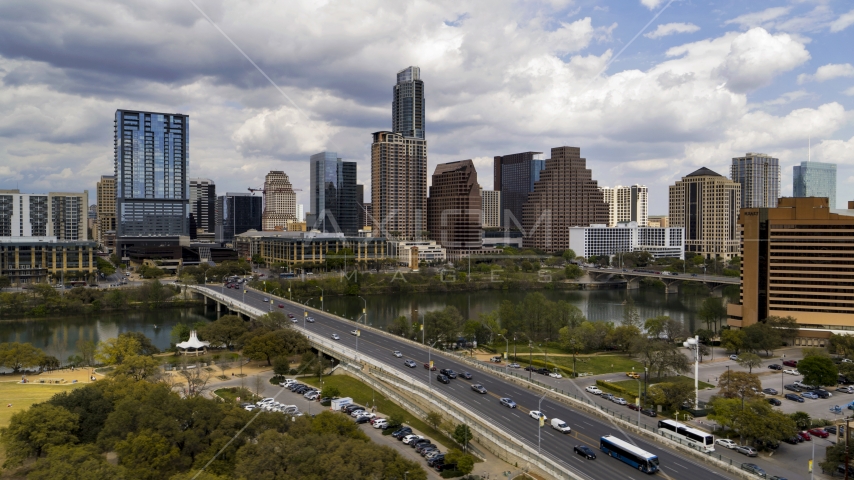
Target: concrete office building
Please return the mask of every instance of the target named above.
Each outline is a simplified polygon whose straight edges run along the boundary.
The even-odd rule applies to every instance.
[[[648,226],[648,190],[646,186],[642,185],[634,185],[630,186],[601,187],[605,201],[609,206],[609,216],[608,227],[615,227],[618,223],[631,222],[635,222],[642,227]]]
[[[575,251],[577,255],[587,258],[595,256],[610,256],[638,251],[647,251],[655,258],[675,258],[684,259],[684,230],[680,228],[664,228],[642,227],[635,222],[618,223],[615,227],[608,227],[603,224],[569,228],[569,248]]]
[[[301,222],[305,222],[305,216],[304,205],[302,204],[297,204],[296,209],[296,220]]]
[[[664,228],[669,227],[669,219],[667,215],[648,215],[648,222],[647,226],[651,227]]]
[[[426,114],[424,85],[420,77],[420,68],[416,66],[411,66],[397,72],[397,82],[393,89],[392,131],[405,137],[425,139],[425,128]]]
[[[305,232],[275,232],[247,231],[236,236],[233,242],[240,258],[250,258],[258,253],[269,263],[284,263],[290,265],[312,264],[325,262],[327,254],[347,248],[353,252],[353,257],[346,261],[351,262],[368,262],[373,260],[388,258],[386,239],[378,238],[348,237],[341,233]]]
[[[359,227],[356,180],[357,170],[357,162],[346,162],[339,158],[335,152],[322,152],[311,156],[310,177],[310,212],[307,216],[307,225],[309,229],[316,229],[322,232],[340,232],[350,236],[357,234]]]
[[[365,202],[364,189],[364,185],[360,184],[356,184],[356,191],[357,212],[358,220],[358,225],[360,229],[366,226],[371,225],[370,221],[369,202]]]
[[[0,238],[0,275],[8,277],[14,286],[39,283],[58,283],[68,274],[68,278],[85,278],[96,274],[97,270],[96,253],[97,245],[95,241],[79,240],[60,240],[53,236],[9,236]]]
[[[407,137],[391,132],[383,131],[373,133],[371,152],[372,167],[371,172],[372,184],[371,188],[373,224],[373,235],[387,237],[393,236],[398,240],[419,240],[426,228],[427,170],[427,143],[424,139]]]
[[[126,257],[124,238],[187,236],[189,232],[189,205],[188,182],[189,160],[189,115],[125,110],[117,110],[115,115],[114,132],[114,160],[117,195],[116,205],[117,217],[117,248],[121,257]]]
[[[827,200],[823,197],[781,198],[776,208],[741,209],[740,219],[741,274],[742,278],[740,304],[728,304],[728,326],[741,328],[763,321],[770,316],[795,317],[801,331],[795,345],[824,346],[831,333],[850,335],[854,327],[854,268],[851,261],[854,256],[854,210],[844,214],[832,213]]]
[[[437,165],[433,175],[427,205],[428,209],[427,228],[430,238],[437,241],[443,248],[450,250],[461,250],[468,251],[481,249],[481,210],[482,204],[476,170],[471,159]]]
[[[21,194],[19,190],[0,190],[0,237],[53,237],[60,241],[88,241],[88,190],[81,193],[51,192],[47,194]]]
[[[217,213],[215,231],[216,243],[233,243],[235,236],[250,230],[261,230],[262,218],[262,198],[245,193],[228,193],[217,198]]]
[[[741,185],[718,174],[704,167],[682,178],[669,188],[669,221],[671,227],[683,227],[685,232],[686,253],[701,255],[708,259],[717,257],[728,259],[739,254],[738,214],[741,203]]]
[[[482,228],[496,228],[500,227],[500,202],[501,192],[493,190],[484,190],[479,187],[482,201]]]
[[[262,219],[262,227],[264,231],[279,231],[287,229],[288,221],[297,220],[296,195],[288,176],[284,171],[271,171],[266,175],[264,185],[264,201]]]
[[[590,169],[586,169],[586,159],[580,156],[580,148],[564,146],[551,149],[551,158],[545,161],[545,168],[540,174],[540,180],[535,183],[534,188],[523,208],[523,244],[525,248],[535,248],[550,252],[560,252],[569,248],[569,227],[596,224],[606,224],[608,220],[608,207]]]
[[[96,184],[97,206],[97,241],[112,251],[115,247],[115,232],[117,227],[116,212],[116,180],[115,176],[101,176],[100,181]]]
[[[540,178],[540,173],[545,167],[546,161],[541,158],[542,152],[525,152],[494,157],[493,173],[494,177],[494,191],[500,191],[500,226],[505,228],[516,229],[520,228],[522,221],[523,206],[527,201],[530,194],[534,189],[534,185]]]
[[[821,197],[828,198],[830,209],[836,209],[836,178],[837,164],[807,161],[809,162],[801,162],[800,166],[793,166],[793,197]]]
[[[432,264],[439,264],[444,263],[447,259],[447,253],[445,249],[435,241],[429,240],[422,240],[420,241],[389,241],[387,246],[389,258],[396,258],[399,265],[409,265],[413,249],[416,248],[419,263],[423,261]]]
[[[743,157],[732,158],[731,173],[731,179],[741,185],[741,208],[773,208],[777,206],[777,202],[780,195],[780,168],[778,159],[762,153],[748,153]]]
[[[194,234],[201,233],[214,233],[216,222],[216,190],[214,180],[203,178],[191,178],[189,186],[190,211],[195,223],[196,231],[191,233],[191,238]]]

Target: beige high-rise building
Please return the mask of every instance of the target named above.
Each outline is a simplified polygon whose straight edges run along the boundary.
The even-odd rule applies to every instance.
[[[648,226],[656,228],[665,228],[669,227],[669,219],[667,215],[648,215]]]
[[[426,229],[427,177],[427,141],[420,138],[407,137],[388,131],[373,132],[373,141],[371,147],[371,173],[372,185],[371,189],[373,225],[374,236],[383,237],[393,236],[399,240],[418,240]]]
[[[592,171],[586,168],[586,159],[580,156],[580,148],[564,146],[551,149],[551,158],[545,161],[545,169],[540,172],[539,180],[534,183],[534,188],[523,207],[523,247],[539,249],[549,252],[560,252],[569,248],[569,227],[597,224],[606,224],[608,220],[608,206],[604,201],[596,181],[592,179]]]
[[[603,191],[604,200],[609,206],[609,216],[608,227],[614,227],[618,223],[635,222],[641,227],[648,227],[648,190],[646,186],[642,185],[633,185],[631,186],[603,187],[599,190]]]
[[[266,231],[287,230],[288,220],[292,221],[297,219],[296,203],[296,195],[287,175],[282,171],[271,171],[265,176],[264,191],[264,208],[262,216],[262,229]]]
[[[48,193],[51,220],[50,227],[51,231],[50,235],[54,236],[59,240],[88,240],[87,220],[88,216],[88,190],[81,193],[73,192],[52,192]]]
[[[496,228],[500,227],[500,200],[501,192],[493,190],[484,190],[480,189],[482,201],[482,228]]]
[[[704,167],[682,178],[669,188],[669,221],[671,227],[683,227],[685,232],[685,241],[686,257],[692,253],[707,258],[719,257],[726,259],[739,254],[738,217],[741,201],[741,185]]]
[[[115,238],[115,235],[107,235],[107,231],[115,233],[116,229],[116,177],[104,175],[96,185],[97,205],[97,241],[109,248],[114,248],[116,245],[107,245],[108,239],[112,242]]]

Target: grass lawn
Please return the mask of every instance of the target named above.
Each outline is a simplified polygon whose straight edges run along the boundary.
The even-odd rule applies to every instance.
[[[669,382],[674,383],[683,383],[688,384],[693,387],[694,383],[694,378],[683,376],[676,376],[674,377],[667,377],[659,379],[650,378],[649,382],[649,386],[659,383]],[[638,381],[633,379],[624,380],[615,382],[608,382],[633,392],[636,392],[638,388]],[[705,382],[699,381],[699,389],[714,388],[714,386]],[[609,391],[608,393],[619,393],[617,392]],[[641,386],[644,380],[641,377]],[[603,390],[607,390],[607,388],[603,388]]]
[[[395,413],[401,414],[405,420],[404,423],[421,432],[449,449],[458,447],[455,442],[422,421],[379,393],[374,391],[371,387],[352,377],[344,375],[324,376],[323,386],[334,386],[339,389],[341,397],[352,397],[355,403],[365,406],[368,403],[376,402],[377,412],[386,418]],[[322,388],[316,377],[301,377],[300,381]]]
[[[235,403],[237,397],[241,397],[241,402],[253,402],[259,399],[259,397],[246,388],[234,387],[224,388],[215,390],[214,393],[225,400],[226,402]]]
[[[20,384],[16,382],[0,382],[0,409],[0,427],[7,427],[13,414],[29,408],[32,404],[42,402],[47,400],[57,393],[65,392],[84,385],[83,383],[73,384],[38,384],[34,383],[28,384]],[[12,404],[12,407],[7,407],[8,404]]]
[[[576,356],[576,366],[578,373],[586,373],[590,372],[594,375],[619,372],[630,372],[634,368],[635,371],[643,371],[642,364],[625,355],[619,354],[601,354],[597,355]],[[573,365],[573,360],[572,356],[553,356],[549,355],[548,360],[549,364],[553,364],[572,369]],[[524,366],[530,357],[527,355],[518,355],[516,361]],[[533,359],[542,361],[546,361],[544,355],[533,355]]]

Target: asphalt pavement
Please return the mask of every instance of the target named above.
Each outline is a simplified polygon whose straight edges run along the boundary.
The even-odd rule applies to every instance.
[[[360,338],[350,334],[358,325],[354,322],[330,315],[310,312],[316,323],[303,323],[304,311],[301,305],[249,289],[244,301],[251,306],[266,311],[272,309],[296,315],[298,328],[305,328],[327,338],[337,333],[342,344],[374,358],[432,388],[441,389],[445,395],[512,433],[516,437],[561,463],[584,478],[595,479],[613,478],[642,479],[648,476],[619,461],[603,456],[595,460],[587,460],[573,453],[573,446],[583,444],[598,450],[600,436],[608,434],[618,436],[658,456],[663,474],[669,478],[697,480],[731,478],[727,473],[685,456],[661,444],[624,432],[620,428],[597,416],[593,416],[547,399],[540,404],[540,397],[530,391],[488,373],[476,371],[471,381],[458,378],[446,386],[435,381],[436,372],[429,372],[420,365],[428,362],[428,347],[414,345],[391,336],[363,329]],[[540,430],[537,421],[527,415],[532,410],[541,410],[550,418],[560,418],[572,427],[572,434],[565,435],[546,427]],[[454,359],[441,355],[431,357],[438,368],[450,368],[458,372],[470,371],[470,367]],[[213,293],[222,293],[238,302],[242,300],[243,291],[208,286]],[[500,406],[499,397],[511,397],[519,406],[515,409]],[[479,383],[487,389],[487,395],[476,394],[470,387],[472,383]],[[417,368],[409,368],[404,365],[406,358],[417,362]],[[391,354],[395,350],[402,352],[403,358],[397,358]],[[274,305],[262,301],[265,296],[274,300]]]

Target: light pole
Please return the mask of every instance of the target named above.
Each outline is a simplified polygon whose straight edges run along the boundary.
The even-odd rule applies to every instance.
[[[432,390],[432,366],[431,351],[434,345],[439,342],[439,339],[438,339],[432,343],[428,349],[428,366],[427,370],[428,378],[429,389]]]
[[[642,406],[641,397],[641,383],[640,378],[637,378],[638,384],[638,397],[637,401],[638,411],[638,418],[637,422],[638,428],[640,425],[640,419]]]
[[[359,296],[359,298],[363,300],[363,322],[366,326],[367,324],[367,320],[366,305],[366,301],[363,297]]]
[[[504,337],[507,344],[506,349],[504,353],[505,361],[505,370],[509,372],[509,363],[508,359],[509,353],[509,339],[504,335],[500,333],[498,335]]]
[[[538,456],[541,452],[541,432],[543,424],[544,424],[543,415],[541,408],[541,404],[546,394],[545,392],[538,402],[538,411],[540,412],[540,416],[538,419]]]
[[[309,301],[315,297],[310,297],[309,299],[304,302],[304,329],[306,328],[305,321],[306,323],[307,313],[307,306],[306,308],[308,301]]]
[[[325,311],[324,306],[324,298],[323,300],[324,291],[322,287],[317,286],[315,287],[321,290],[321,294],[320,298],[321,302],[321,311]]]

